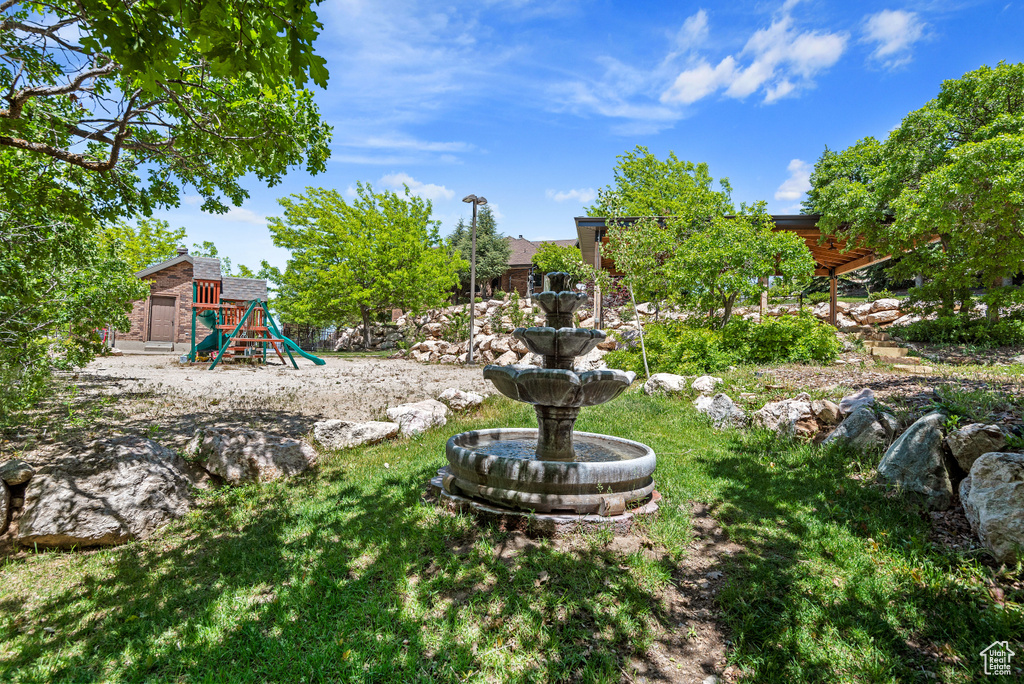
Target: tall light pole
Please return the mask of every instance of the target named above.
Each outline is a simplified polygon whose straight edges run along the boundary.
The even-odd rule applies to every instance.
[[[477,210],[478,206],[487,204],[486,198],[473,195],[468,195],[461,201],[473,204],[473,210],[471,228],[472,237],[471,238],[471,274],[470,297],[469,343],[467,362],[470,365],[474,363],[474,355],[473,350],[475,319],[475,275]]]

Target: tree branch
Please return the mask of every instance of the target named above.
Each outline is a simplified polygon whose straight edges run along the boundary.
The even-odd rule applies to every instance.
[[[98,68],[86,71],[80,74],[72,81],[64,85],[43,87],[39,86],[23,89],[10,99],[10,108],[0,111],[0,118],[16,119],[20,118],[21,112],[25,103],[32,97],[45,97],[68,94],[80,89],[82,83],[89,79],[114,74],[121,66],[111,59],[108,63]]]

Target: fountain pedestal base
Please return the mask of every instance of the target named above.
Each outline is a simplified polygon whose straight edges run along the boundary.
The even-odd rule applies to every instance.
[[[502,529],[520,531],[533,535],[548,537],[557,537],[585,532],[611,529],[615,535],[624,535],[630,532],[637,521],[650,518],[657,514],[662,495],[656,490],[652,490],[651,494],[642,501],[634,502],[633,506],[613,515],[595,514],[537,513],[508,508],[448,491],[444,482],[452,477],[448,467],[439,470],[437,475],[427,483],[428,494],[440,504],[454,511],[470,513],[481,519],[497,525]]]

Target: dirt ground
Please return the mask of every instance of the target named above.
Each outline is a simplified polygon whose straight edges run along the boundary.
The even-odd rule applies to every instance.
[[[182,445],[203,425],[242,426],[298,437],[308,434],[316,421],[327,419],[386,420],[385,408],[435,397],[448,387],[489,395],[496,390],[482,377],[481,367],[421,364],[405,360],[376,357],[327,357],[324,367],[299,358],[299,369],[278,364],[259,366],[224,364],[211,371],[204,365],[180,365],[175,357],[163,355],[129,355],[99,358],[69,378],[73,396],[57,397],[39,412],[38,419],[0,442],[0,462],[9,452],[30,452],[34,463],[46,461],[46,452],[114,433],[142,434],[173,447]]]

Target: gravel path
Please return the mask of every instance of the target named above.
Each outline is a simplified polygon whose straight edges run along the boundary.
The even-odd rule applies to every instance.
[[[325,367],[300,359],[298,369],[277,364],[258,366],[224,364],[209,372],[205,366],[180,365],[175,358],[161,355],[127,355],[99,358],[68,379],[75,390],[71,397],[61,396],[42,408],[35,422],[0,443],[0,456],[21,452],[38,464],[60,455],[70,445],[117,433],[137,434],[151,437],[173,448],[183,446],[198,427],[211,425],[248,427],[298,437],[308,435],[316,421],[335,418],[359,421],[386,419],[385,408],[435,397],[449,386],[486,395],[495,391],[491,383],[483,379],[481,366],[428,365],[406,360],[375,357],[328,357]]]
[[[366,420],[383,415],[385,408],[410,401],[434,398],[448,386],[490,395],[494,387],[482,378],[482,369],[448,365],[427,365],[405,360],[374,357],[327,357],[325,367],[300,359],[298,369],[278,365],[256,366],[224,364],[211,371],[204,365],[182,365],[163,356],[126,355],[97,359],[79,374],[82,385],[92,385],[97,392],[114,395],[158,394],[171,405],[166,407],[170,413],[190,412],[216,406],[216,412],[274,408],[317,419],[334,418]]]

